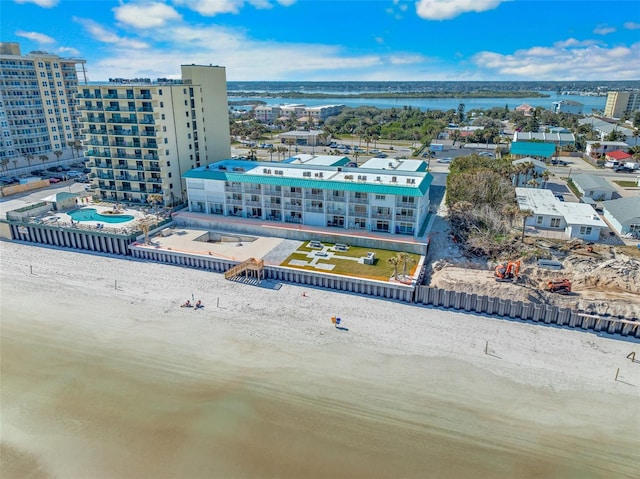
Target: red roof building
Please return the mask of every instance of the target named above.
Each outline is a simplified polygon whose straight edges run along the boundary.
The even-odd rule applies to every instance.
[[[630,159],[633,156],[621,150],[614,150],[616,151],[609,152],[605,155],[608,160],[622,161]]]

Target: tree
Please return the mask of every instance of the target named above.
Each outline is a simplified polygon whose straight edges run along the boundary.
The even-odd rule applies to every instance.
[[[18,160],[14,159],[12,161],[14,166],[14,170],[17,169]]]
[[[551,174],[548,170],[544,170],[542,174],[543,182],[544,180],[543,187],[546,187],[548,181],[551,175]]]
[[[519,211],[523,221],[522,228],[522,234],[521,241],[524,242],[525,235],[526,229],[526,219],[532,216],[533,216],[533,211],[527,209]]]
[[[149,194],[147,197],[147,202],[152,206],[154,210],[154,214],[157,214],[157,210],[159,203],[160,205],[163,201],[163,197],[161,194],[153,193],[154,194]]]
[[[602,145],[598,142],[596,142],[591,145],[591,157],[595,158],[599,158],[600,154],[598,151],[598,150]]]
[[[463,103],[458,104],[457,113],[458,122],[461,123],[464,121],[465,104]]]
[[[8,169],[9,159],[7,158],[2,158],[4,159],[0,160],[0,169],[8,173]]]
[[[405,252],[399,252],[398,255],[399,262],[402,264],[402,274],[403,278],[406,278],[407,274],[407,269],[410,263],[411,264],[415,264],[415,261],[413,257],[409,254]]]
[[[27,152],[26,152],[22,154],[22,155],[27,162],[28,166],[31,167],[31,162],[32,162],[34,158],[32,154]]]
[[[56,150],[52,153],[56,156],[56,160],[59,161],[60,156],[64,153],[60,150]]]
[[[397,256],[393,256],[387,259],[387,263],[388,263],[393,266],[394,270],[393,274],[393,278],[398,281],[398,269],[399,259]]]
[[[48,155],[44,154],[40,154],[42,155],[39,155],[39,158],[42,162],[44,167],[45,161],[46,163],[49,159]]]

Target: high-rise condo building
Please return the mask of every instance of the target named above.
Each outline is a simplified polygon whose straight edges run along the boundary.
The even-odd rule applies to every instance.
[[[630,113],[637,110],[640,110],[640,92],[626,91],[613,91],[608,93],[607,99],[604,111],[604,116],[611,118],[621,118],[626,113]]]
[[[0,159],[25,163],[46,156],[52,159],[54,151],[67,152],[77,145],[79,138],[79,130],[78,115],[75,109],[75,98],[78,88],[78,64],[84,72],[85,59],[66,58],[40,51],[34,51],[25,55],[21,55],[19,43],[3,42],[0,45]]]
[[[94,187],[103,199],[110,201],[140,203],[150,202],[150,194],[161,196],[160,204],[173,205],[186,201],[186,185],[182,177],[188,170],[230,157],[229,123],[225,68],[217,66],[183,65],[181,80],[159,79],[153,82],[147,79],[111,79],[109,83],[82,87],[78,95],[85,155],[90,160],[88,165],[92,170]]]

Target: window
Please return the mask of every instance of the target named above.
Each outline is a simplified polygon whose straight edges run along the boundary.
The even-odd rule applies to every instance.
[[[164,143],[167,144],[168,142],[168,138],[164,138]]]
[[[581,226],[580,229],[580,235],[590,235],[592,232],[592,227],[588,226],[589,227]]]
[[[550,225],[550,227],[555,228],[559,228],[560,226],[560,218],[551,218]]]
[[[169,179],[170,178],[172,177],[172,173],[170,171],[168,174]]]
[[[172,189],[173,189],[173,183],[170,183],[169,188]]]
[[[377,200],[385,200],[386,198],[386,196],[384,195],[376,195],[375,198]]]
[[[163,126],[163,132],[164,132],[168,131],[166,130],[166,126]]]
[[[161,119],[164,120],[165,120],[165,114],[164,113],[161,115]]]
[[[189,112],[187,111],[186,113],[185,111],[186,117],[189,117]]]
[[[163,108],[164,106],[163,102],[160,102],[160,107]]]
[[[541,225],[543,222],[543,217],[541,216],[537,216],[536,223],[537,225]]]
[[[159,95],[163,95],[163,93],[162,89],[159,89],[158,92]]]

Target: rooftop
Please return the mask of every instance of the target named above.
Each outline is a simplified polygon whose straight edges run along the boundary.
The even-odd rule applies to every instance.
[[[331,189],[381,194],[402,195],[420,197],[426,195],[433,178],[428,172],[409,169],[394,169],[363,167],[355,168],[333,165],[303,164],[271,162],[260,162],[236,160],[224,160],[210,165],[190,170],[183,176],[187,179],[201,179],[291,187]],[[401,165],[408,160],[398,160]],[[384,159],[386,164],[391,163]]]
[[[564,216],[564,212],[560,206],[562,202],[555,198],[552,192],[546,189],[530,188],[524,188],[518,187],[515,188],[518,205],[521,210],[529,210],[539,215],[556,216]]]
[[[561,202],[557,200],[560,203],[559,208],[563,213],[563,217],[568,225],[575,225],[594,226],[605,227],[606,225],[595,211],[592,206],[584,203]]]
[[[616,191],[616,188],[611,185],[606,179],[599,176],[587,174],[576,174],[572,176],[572,181],[580,187],[583,191],[595,189],[602,190],[612,191]]]
[[[531,163],[536,167],[542,169],[547,169],[547,164],[542,161],[530,157],[526,157],[524,158],[519,159],[512,161],[513,166],[514,165],[527,163]]]
[[[528,156],[549,158],[554,154],[556,146],[551,143],[516,141],[511,144],[510,153],[513,155],[524,155]]]
[[[640,224],[640,196],[635,197],[621,198],[613,200],[605,201],[602,204],[603,208],[606,210],[623,225]]]
[[[616,160],[621,160],[628,159],[632,157],[632,155],[621,150],[617,150],[610,152],[606,153],[606,156],[612,158]]]

